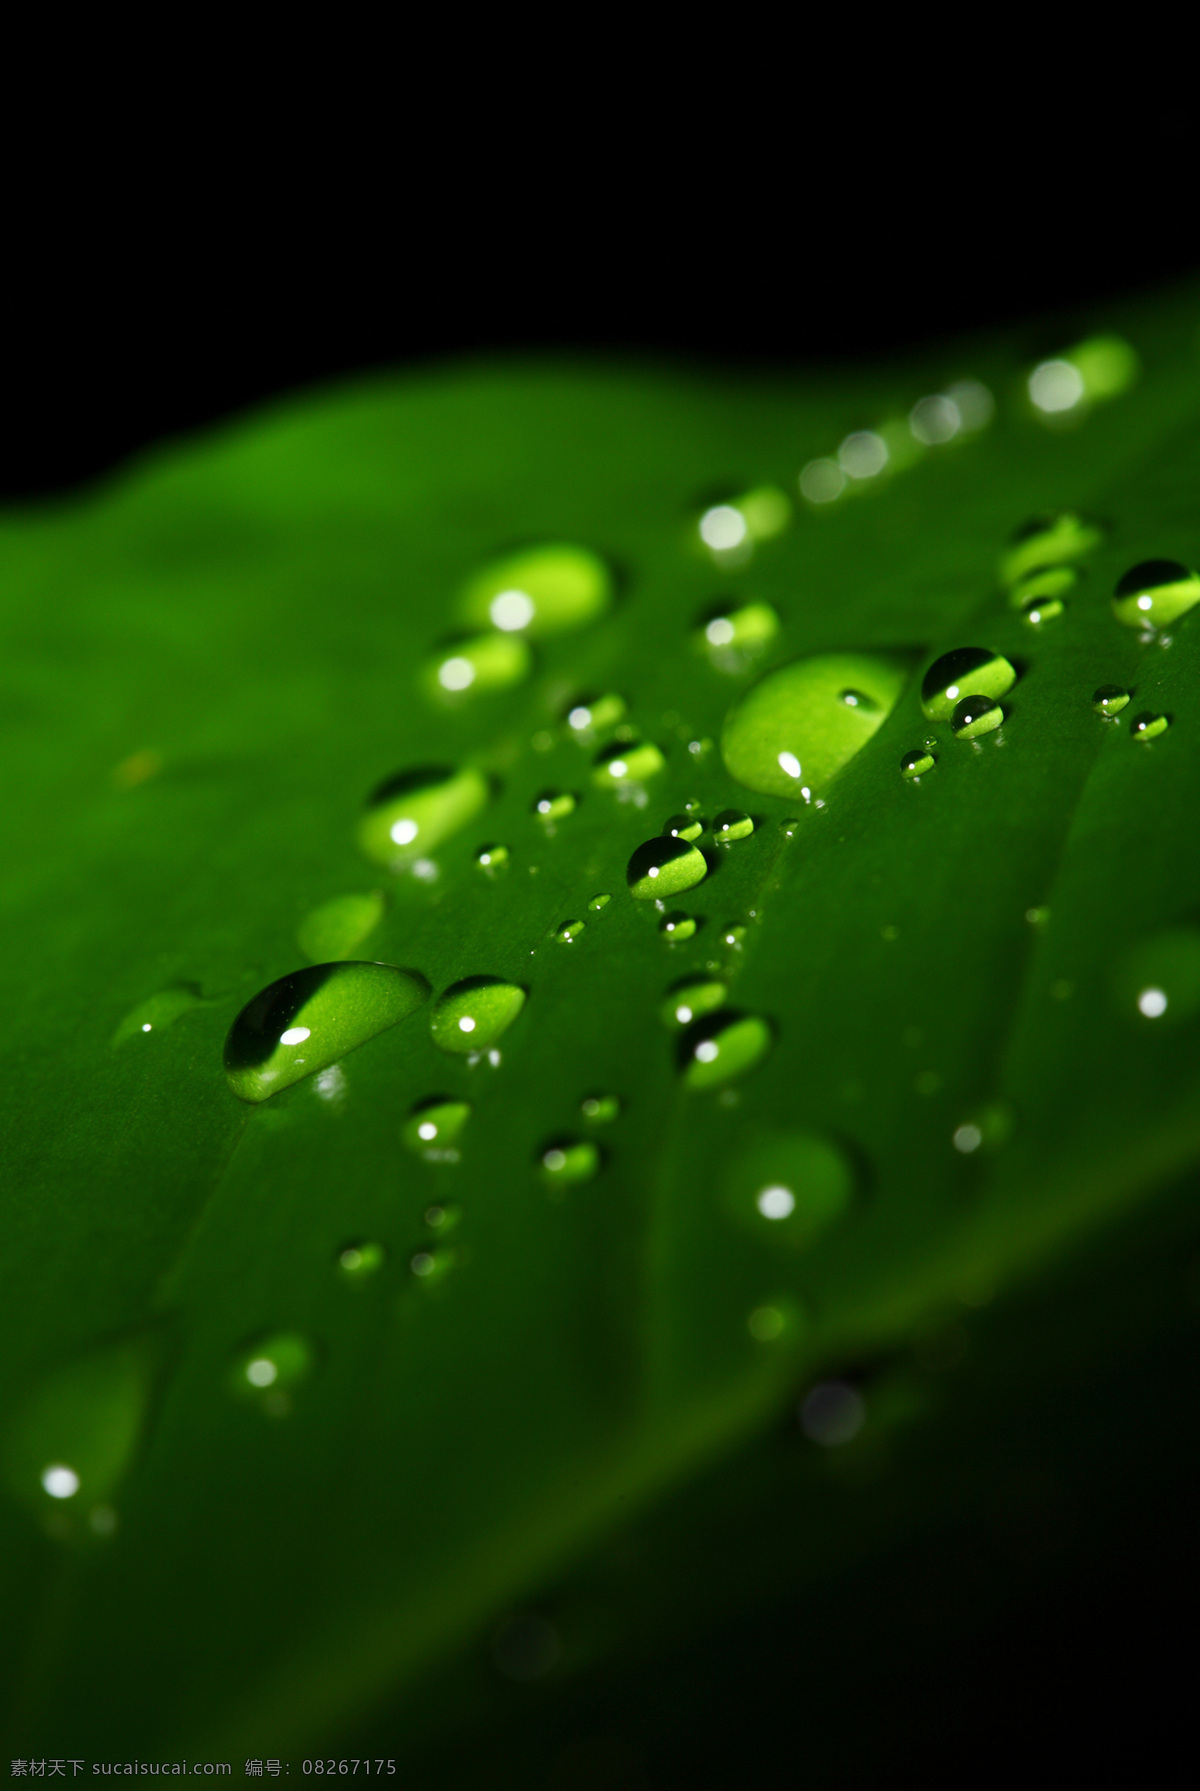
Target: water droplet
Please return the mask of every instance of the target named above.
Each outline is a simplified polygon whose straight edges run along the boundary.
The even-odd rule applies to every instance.
[[[705,858],[698,848],[684,840],[661,836],[642,844],[631,856],[627,869],[627,880],[631,895],[640,899],[662,899],[694,887],[706,877],[708,868]]]
[[[554,634],[580,628],[604,615],[613,599],[613,578],[602,560],[584,548],[565,544],[548,544],[519,551],[490,563],[468,581],[461,594],[459,612],[466,623],[482,628],[491,627],[506,633]]]
[[[554,936],[557,941],[564,944],[573,944],[579,939],[585,929],[585,922],[581,919],[573,919],[562,922],[556,930]]]
[[[1030,398],[1036,409],[1048,415],[1057,415],[1075,410],[1085,398],[1086,390],[1080,370],[1065,358],[1053,358],[1038,364],[1029,375],[1027,385]]]
[[[722,1008],[728,995],[727,983],[718,979],[694,976],[674,985],[660,1005],[659,1012],[664,1024],[674,1030],[682,1030],[697,1020]]]
[[[710,611],[695,632],[694,640],[716,669],[729,675],[741,674],[766,653],[779,632],[780,622],[776,611],[767,603],[755,602],[731,608]]]
[[[1065,612],[1065,606],[1061,600],[1053,597],[1034,600],[1025,608],[1022,619],[1030,628],[1039,628],[1048,622],[1060,618]]]
[[[962,425],[961,415],[955,402],[947,394],[936,394],[921,398],[913,407],[909,416],[909,426],[914,438],[924,446],[940,445],[950,440],[959,433]]]
[[[271,984],[252,999],[234,1021],[225,1043],[224,1066],[233,1093],[246,1102],[259,1102],[341,1059],[344,1055],[399,1022],[425,1002],[431,990],[420,974],[380,963],[350,961],[304,968]]]
[[[889,455],[888,445],[882,436],[872,431],[862,430],[848,435],[840,445],[837,458],[840,467],[851,479],[864,480],[876,477],[888,463]]]
[[[592,897],[588,903],[588,910],[594,912],[598,912],[604,909],[609,903],[611,899],[609,894],[601,892]]]
[[[1001,580],[1010,589],[1030,573],[1079,559],[1094,549],[1104,539],[1101,526],[1076,512],[1066,510],[1032,518],[1014,533],[1011,544],[1001,562]]]
[[[567,713],[566,722],[573,735],[581,740],[590,741],[599,733],[617,725],[625,717],[627,707],[623,698],[614,692],[598,696],[576,700]]]
[[[574,812],[578,802],[575,795],[569,792],[546,790],[539,794],[532,805],[532,810],[544,824],[552,825]]]
[[[297,927],[296,938],[301,950],[313,963],[325,963],[347,958],[380,923],[387,903],[382,892],[374,891],[336,897],[312,910]]]
[[[474,976],[456,983],[439,998],[431,1018],[431,1031],[435,1045],[448,1052],[463,1055],[487,1049],[503,1034],[518,1016],[526,1000],[525,992],[518,986],[494,977]]]
[[[39,1514],[70,1504],[73,1518],[55,1526],[55,1533],[67,1539],[73,1532],[75,1501],[81,1506],[109,1496],[127,1470],[137,1446],[145,1417],[152,1367],[150,1339],[144,1338],[98,1349],[48,1374],[20,1403],[6,1432],[3,1454],[6,1477],[14,1494]]]
[[[744,546],[750,538],[748,524],[743,514],[735,505],[725,503],[709,507],[701,515],[697,526],[701,541],[717,556],[726,556]]]
[[[1159,629],[1169,625],[1200,601],[1200,575],[1177,562],[1169,560],[1150,560],[1135,565],[1117,582],[1112,599],[1113,611],[1119,621],[1130,627]]]
[[[385,1253],[382,1245],[375,1241],[362,1241],[344,1246],[338,1253],[337,1265],[340,1276],[349,1283],[360,1284],[368,1280],[385,1265]]]
[[[481,773],[469,768],[457,772],[443,769],[423,769],[400,774],[387,780],[371,795],[357,831],[360,848],[372,860],[391,869],[403,869],[416,858],[430,852],[472,820],[486,805],[490,791]]]
[[[660,771],[665,763],[662,753],[655,744],[647,742],[636,742],[628,744],[618,743],[603,750],[596,759],[592,773],[592,781],[600,787],[626,786],[643,782]]]
[[[670,816],[663,828],[663,833],[670,838],[692,843],[699,838],[703,832],[703,821],[700,815],[683,813]]]
[[[198,985],[181,983],[161,990],[136,1005],[122,1020],[114,1032],[111,1042],[113,1046],[118,1046],[133,1038],[160,1032],[171,1025],[182,1015],[203,1002]]]
[[[1006,1102],[992,1102],[977,1111],[954,1129],[951,1140],[954,1149],[965,1155],[971,1155],[982,1149],[995,1150],[1007,1143],[1012,1134],[1014,1123],[1013,1111]]]
[[[747,1328],[751,1336],[758,1342],[769,1342],[777,1340],[783,1333],[786,1327],[785,1315],[778,1307],[764,1306],[753,1309],[747,1319]]]
[[[1048,906],[1037,906],[1026,909],[1024,918],[1028,924],[1037,927],[1043,926],[1048,922],[1051,910]]]
[[[1131,735],[1135,740],[1149,741],[1165,733],[1171,724],[1167,715],[1145,712],[1136,717],[1131,724]]]
[[[1078,583],[1080,574],[1073,566],[1052,566],[1038,569],[1018,580],[1009,591],[1009,602],[1014,609],[1026,611],[1033,607],[1044,607],[1054,600],[1059,600],[1060,612],[1062,607],[1061,599]]]
[[[683,1062],[684,1083],[690,1090],[702,1090],[717,1086],[756,1067],[772,1046],[772,1034],[767,1022],[756,1015],[723,1017],[713,1016],[701,1021],[685,1035]]]
[[[998,698],[1011,690],[1017,679],[1016,671],[1006,658],[986,648],[960,648],[939,657],[928,670],[922,682],[921,701],[923,712],[930,720],[946,720],[951,718],[956,706],[964,698]]]
[[[727,713],[720,745],[727,769],[743,786],[765,794],[789,796],[823,785],[865,745],[891,710],[902,689],[906,674],[903,662],[890,656],[838,653],[801,660],[770,673]],[[861,699],[852,705],[842,699],[847,691]]]
[[[291,1408],[291,1392],[310,1377],[316,1365],[316,1353],[309,1339],[299,1332],[285,1331],[275,1333],[240,1351],[236,1358],[230,1379],[231,1388],[239,1397],[255,1400],[269,1416],[284,1416]]]
[[[745,925],[738,923],[731,923],[723,929],[721,936],[722,943],[734,950],[742,950],[747,934]]]
[[[491,877],[501,875],[509,869],[510,857],[508,846],[497,843],[490,843],[479,847],[474,856],[474,861],[478,867]]]
[[[455,1265],[458,1256],[453,1249],[440,1248],[417,1252],[410,1260],[410,1271],[426,1289],[438,1286]]]
[[[426,1209],[423,1222],[432,1230],[436,1231],[440,1237],[448,1236],[456,1229],[461,1219],[461,1209],[456,1203],[433,1205]]]
[[[786,838],[790,839],[794,837],[800,825],[800,820],[796,817],[789,817],[780,822],[780,830]]]
[[[1004,715],[1001,705],[987,696],[974,694],[965,698],[956,705],[951,716],[951,727],[957,739],[974,739],[1002,726]]]
[[[697,930],[697,920],[693,917],[677,911],[666,914],[659,923],[659,932],[673,943],[683,942],[692,938]]]
[[[1089,400],[1100,401],[1120,395],[1134,383],[1140,371],[1139,357],[1130,344],[1116,334],[1100,334],[1087,339],[1070,350],[1067,357],[1082,379],[1086,396]]]
[[[1111,683],[1097,688],[1093,695],[1092,704],[1094,711],[1106,718],[1113,718],[1126,707],[1130,700],[1130,692]]]
[[[751,1138],[726,1175],[723,1193],[724,1208],[743,1229],[789,1249],[806,1248],[849,1209],[855,1192],[856,1176],[849,1158],[839,1145],[821,1134],[798,1131]]]
[[[539,1161],[541,1178],[551,1188],[561,1188],[593,1179],[600,1169],[601,1161],[599,1149],[592,1141],[564,1139],[552,1142],[540,1152]]]
[[[1112,990],[1118,1009],[1133,1019],[1154,1023],[1154,1030],[1169,1027],[1193,1017],[1200,1009],[1200,930],[1188,927],[1169,928],[1137,943],[1122,953],[1112,979]]]
[[[904,754],[900,761],[901,774],[904,778],[913,779],[923,776],[935,767],[935,758],[928,749],[918,749]]]
[[[749,837],[754,831],[754,822],[749,815],[741,811],[729,809],[718,814],[713,823],[713,836],[718,843],[727,844]]]
[[[434,1097],[421,1103],[404,1122],[402,1133],[403,1141],[409,1149],[431,1161],[458,1161],[458,1152],[452,1149],[472,1111],[468,1103],[445,1097]]]
[[[798,483],[801,494],[810,504],[822,505],[835,501],[845,490],[847,482],[846,474],[836,460],[828,457],[820,457],[806,464],[799,475]]]
[[[799,1406],[799,1421],[806,1436],[823,1447],[837,1447],[850,1442],[862,1429],[866,1414],[864,1401],[856,1389],[844,1382],[831,1381],[818,1384],[806,1396]]]
[[[483,693],[509,688],[523,681],[531,673],[533,660],[527,641],[520,634],[495,631],[452,643],[427,660],[423,675],[426,690],[440,700],[454,702]]]
[[[613,1122],[619,1116],[621,1104],[618,1097],[611,1095],[593,1094],[584,1098],[580,1105],[580,1110],[585,1119],[591,1124],[605,1124]]]

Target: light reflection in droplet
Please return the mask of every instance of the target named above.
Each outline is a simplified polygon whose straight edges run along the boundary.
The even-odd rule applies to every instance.
[[[748,533],[746,520],[741,511],[732,505],[724,504],[712,507],[703,513],[699,523],[699,532],[704,545],[717,552],[726,552],[743,544]]]
[[[853,479],[863,480],[877,476],[887,464],[890,452],[883,437],[872,431],[858,431],[846,436],[838,451],[837,460],[842,471]]]
[[[406,818],[402,818],[393,823],[389,831],[391,839],[397,844],[406,845],[412,842],[416,837],[419,830],[417,821]]]
[[[73,1497],[80,1487],[79,1475],[66,1464],[50,1464],[43,1472],[41,1479],[42,1487],[50,1497],[61,1500]]]
[[[709,643],[715,646],[726,646],[733,640],[736,631],[733,622],[726,617],[721,617],[713,620],[705,627],[705,637]]]
[[[788,776],[799,779],[802,774],[802,768],[799,760],[792,752],[784,751],[777,754],[777,761],[781,768]]]
[[[535,605],[531,597],[524,591],[513,589],[500,592],[490,603],[488,613],[494,626],[505,632],[515,632],[527,627],[535,615]]]
[[[757,1210],[767,1219],[777,1221],[789,1217],[795,1209],[795,1197],[791,1190],[781,1185],[774,1185],[761,1190],[756,1199]]]
[[[958,1127],[953,1134],[953,1142],[955,1149],[964,1154],[969,1154],[977,1150],[982,1142],[982,1131],[977,1125],[967,1123]]]
[[[1149,987],[1142,990],[1137,997],[1137,1007],[1144,1016],[1151,1018],[1160,1017],[1168,1008],[1168,998],[1164,990],[1157,987]]]
[[[453,656],[442,663],[438,670],[438,681],[443,688],[452,691],[467,689],[476,677],[476,670],[469,660],[460,656]]]
[[[251,1359],[244,1369],[245,1378],[253,1387],[264,1388],[271,1386],[278,1377],[278,1366],[268,1356]]]
[[[1081,403],[1085,396],[1085,384],[1079,369],[1068,360],[1052,359],[1040,363],[1029,376],[1028,387],[1030,398],[1036,408],[1047,414],[1059,414],[1072,410]]]
[[[300,1044],[307,1040],[311,1035],[310,1029],[299,1026],[287,1029],[280,1036],[279,1041],[281,1045],[292,1046]]]
[[[798,482],[801,494],[809,503],[820,504],[832,502],[842,494],[846,487],[846,475],[835,459],[822,457],[808,463],[800,473]]]
[[[938,445],[952,439],[962,428],[962,419],[957,405],[951,397],[945,394],[937,394],[922,398],[912,408],[909,418],[909,427],[914,438],[926,446]]]

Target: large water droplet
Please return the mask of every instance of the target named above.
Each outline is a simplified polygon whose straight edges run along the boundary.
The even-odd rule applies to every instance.
[[[699,839],[703,832],[703,820],[699,814],[682,813],[670,816],[663,828],[663,833],[671,838],[689,842]]]
[[[927,749],[923,748],[903,754],[900,763],[901,776],[908,779],[915,779],[924,775],[935,767],[934,755]]]
[[[600,787],[625,787],[640,783],[662,770],[665,762],[659,747],[649,742],[618,743],[603,750],[596,759],[592,773],[592,781]]]
[[[525,1003],[525,992],[518,986],[494,977],[476,976],[459,981],[437,1000],[430,1022],[433,1041],[440,1049],[456,1054],[464,1055],[485,1049],[503,1034],[517,1017]]]
[[[344,1246],[338,1253],[337,1266],[340,1277],[350,1284],[361,1284],[369,1280],[383,1268],[386,1258],[382,1245],[376,1241],[365,1240]]]
[[[700,1018],[720,1010],[727,999],[728,989],[726,982],[710,977],[692,977],[675,984],[661,1003],[659,1011],[664,1024],[673,1030],[682,1030]]]
[[[1170,719],[1167,715],[1144,712],[1132,721],[1130,731],[1133,739],[1144,742],[1152,740],[1165,733],[1170,725]]]
[[[951,727],[957,739],[974,739],[1002,726],[1004,715],[1001,705],[988,696],[972,694],[956,704],[951,716]]]
[[[458,607],[465,622],[480,627],[491,627],[507,633],[553,634],[577,629],[599,618],[612,605],[613,581],[605,562],[584,548],[567,544],[548,544],[519,551],[490,563],[466,583]]]
[[[182,1015],[203,1002],[198,985],[181,983],[157,992],[136,1005],[122,1020],[114,1032],[111,1043],[116,1047],[132,1039],[160,1032],[171,1025]]]
[[[432,850],[471,821],[485,807],[490,793],[486,781],[478,771],[469,768],[458,771],[442,769],[421,769],[397,775],[379,786],[370,798],[358,829],[359,845],[370,859],[390,869],[400,869]]]
[[[831,654],[802,660],[770,673],[729,711],[722,730],[721,749],[728,770],[743,786],[768,795],[793,796],[823,785],[866,744],[895,704],[907,675],[902,660],[881,655]],[[870,698],[870,703],[848,704],[843,697],[847,691]]]
[[[695,846],[684,840],[661,836],[643,844],[633,854],[627,867],[627,880],[631,895],[641,899],[660,899],[680,893],[699,884],[707,874],[707,864],[703,855]]]
[[[729,844],[750,837],[754,831],[754,820],[741,810],[727,809],[718,814],[713,823],[713,837],[720,844]]]
[[[766,652],[778,634],[780,626],[778,615],[769,604],[755,602],[734,607],[711,611],[695,632],[694,639],[716,669],[730,675],[741,674]]]
[[[240,1351],[235,1360],[230,1379],[231,1389],[240,1397],[256,1401],[269,1416],[284,1416],[291,1408],[291,1393],[310,1377],[316,1365],[316,1352],[310,1340],[299,1332],[281,1330]]]
[[[807,1248],[819,1234],[846,1212],[853,1198],[856,1178],[850,1159],[839,1145],[821,1134],[798,1132],[776,1134],[762,1139],[740,1152],[725,1181],[725,1207],[741,1226],[773,1243],[793,1248]]]
[[[259,1102],[298,1081],[337,1062],[349,1052],[399,1022],[425,1002],[431,989],[419,973],[376,962],[344,962],[304,968],[274,982],[252,999],[234,1021],[225,1043],[224,1066],[232,1091],[246,1102]]]
[[[1127,706],[1130,700],[1130,693],[1121,687],[1111,684],[1099,686],[1093,694],[1092,705],[1095,711],[1107,719],[1115,717]]]
[[[598,1173],[601,1163],[600,1150],[591,1140],[556,1140],[544,1148],[538,1157],[541,1179],[553,1190],[590,1180]]]
[[[1103,531],[1100,525],[1076,512],[1066,510],[1032,518],[1014,533],[1011,545],[1001,561],[1001,578],[1006,587],[1012,587],[1028,573],[1079,559],[1098,546],[1103,538]]]
[[[1056,600],[1061,601],[1079,581],[1079,572],[1072,566],[1054,566],[1039,569],[1018,580],[1009,591],[1009,602],[1013,608],[1023,612],[1033,607],[1044,607]]]
[[[749,1072],[762,1060],[771,1047],[772,1035],[767,1022],[758,1016],[727,1015],[723,1018],[716,1016],[700,1022],[684,1036],[683,1072],[685,1085],[694,1091],[713,1087]]]
[[[950,720],[957,704],[967,697],[997,698],[1007,693],[1017,681],[1016,671],[1006,658],[986,648],[970,647],[954,650],[940,657],[931,665],[922,682],[921,703],[925,715],[932,720]]]
[[[1200,575],[1177,562],[1166,560],[1154,560],[1138,563],[1120,579],[1114,590],[1112,608],[1118,620],[1130,627],[1159,629],[1170,624],[1200,601]]]
[[[510,688],[527,678],[532,668],[532,655],[527,642],[521,635],[497,630],[452,643],[431,656],[424,669],[423,677],[427,691],[440,700],[451,702],[486,692]]]
[[[447,1098],[435,1097],[422,1103],[405,1121],[402,1131],[403,1140],[410,1150],[432,1161],[456,1160],[458,1153],[453,1148],[471,1112],[469,1103]]]
[[[300,948],[313,963],[327,963],[349,957],[379,924],[387,904],[381,891],[345,895],[334,898],[311,911],[298,926],[296,936]]]
[[[1156,1029],[1183,1021],[1200,1012],[1200,930],[1189,927],[1169,928],[1137,943],[1122,955],[1113,977],[1113,992],[1120,1010],[1135,1021],[1153,1022]]]
[[[14,1493],[25,1504],[45,1513],[58,1507],[74,1509],[108,1498],[127,1470],[139,1440],[147,1405],[151,1363],[147,1339],[101,1348],[51,1373],[36,1386],[18,1407],[3,1444],[6,1477]]]

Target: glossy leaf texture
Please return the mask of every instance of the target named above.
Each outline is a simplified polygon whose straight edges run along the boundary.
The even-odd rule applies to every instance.
[[[467,367],[310,394],[139,462],[101,491],[6,518],[1,532],[7,829],[5,1300],[4,1646],[26,1753],[82,1728],[94,1753],[182,1749],[194,1756],[314,1747],[456,1652],[545,1577],[757,1435],[823,1365],[883,1351],[972,1288],[1005,1292],[1199,1156],[1200,620],[1184,610],[1166,631],[1122,626],[1111,599],[1131,567],[1200,564],[1200,369],[1191,292],[1096,319],[1137,349],[1141,383],[1071,417],[1037,414],[1014,342],[962,344],[883,371],[769,381],[544,362]],[[221,1053],[236,1015],[281,978],[307,989],[322,958],[321,1022],[346,1056],[248,1105],[230,1092]],[[430,1001],[341,1024],[335,992],[371,963],[424,979]],[[763,678],[808,658],[823,667],[742,708],[769,771],[739,784],[721,756],[727,718]],[[453,631],[487,626],[530,641],[527,678],[473,683]],[[670,912],[652,898],[647,844],[696,816],[706,875],[672,881]],[[945,715],[922,710],[922,678],[964,647],[1007,662],[1016,682],[945,686]],[[1046,617],[1014,604],[1016,582],[1040,570],[1037,530],[1079,573]],[[997,397],[986,427],[940,394],[969,373]],[[832,708],[774,739],[811,690]],[[975,696],[992,704],[982,730],[950,708]],[[1108,685],[1133,699],[1109,717],[1092,700]],[[737,631],[748,605],[779,624]],[[803,782],[810,739],[822,777]]]

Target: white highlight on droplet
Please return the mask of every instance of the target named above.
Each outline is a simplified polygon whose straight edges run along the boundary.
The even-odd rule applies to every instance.
[[[945,695],[948,701],[955,701],[959,698],[959,685],[952,685],[946,688]]]
[[[42,1472],[41,1481],[43,1488],[50,1497],[57,1499],[71,1498],[79,1490],[80,1478],[74,1470],[64,1464],[51,1464]]]
[[[675,1017],[678,1023],[682,1025],[688,1024],[693,1017],[693,1010],[689,1007],[685,1005],[680,1005],[675,1011]]]
[[[522,590],[511,589],[498,594],[489,604],[489,616],[494,625],[502,631],[511,632],[525,629],[534,618],[536,607],[531,597]]]
[[[727,551],[737,547],[745,541],[748,531],[746,520],[742,512],[732,505],[719,505],[711,508],[702,515],[699,524],[699,531],[704,544],[716,552]]]
[[[694,1055],[697,1061],[707,1063],[714,1061],[719,1054],[719,1046],[715,1040],[707,1040],[697,1044]]]
[[[436,1138],[438,1134],[438,1126],[433,1122],[427,1121],[421,1123],[418,1127],[418,1136],[425,1141],[430,1141]]]
[[[465,1016],[459,1019],[458,1024],[460,1030],[465,1033],[469,1033],[475,1030],[476,1026],[476,1020],[468,1016]]]
[[[1028,389],[1031,400],[1036,407],[1046,414],[1063,413],[1076,407],[1085,397],[1085,386],[1083,378],[1077,367],[1065,359],[1051,359],[1039,364],[1028,377]]]
[[[795,1209],[795,1197],[791,1190],[781,1185],[774,1185],[761,1190],[756,1199],[756,1206],[761,1215],[770,1220],[777,1221],[789,1217]]]
[[[969,1154],[977,1150],[982,1142],[982,1130],[976,1125],[967,1123],[958,1127],[953,1134],[953,1144],[958,1151],[964,1154]]]
[[[618,759],[611,762],[608,768],[611,776],[619,778],[628,774],[628,767],[627,762],[622,759]]]
[[[556,1172],[565,1167],[567,1159],[565,1152],[557,1148],[551,1148],[544,1153],[543,1160],[544,1166],[552,1172]]]
[[[847,482],[845,473],[834,459],[823,457],[808,463],[800,473],[798,482],[801,495],[810,503],[821,504],[833,501],[844,491]]]
[[[709,622],[705,630],[705,637],[710,644],[716,646],[725,646],[733,641],[735,633],[734,623],[726,617],[720,617]]]
[[[390,837],[397,845],[406,845],[412,842],[417,836],[420,827],[417,822],[408,818],[395,821],[390,830]]]
[[[469,660],[461,656],[454,656],[443,662],[438,671],[438,682],[448,691],[459,691],[467,688],[475,681],[476,669]]]
[[[837,459],[842,471],[852,478],[861,480],[874,477],[880,473],[887,463],[889,456],[888,446],[881,436],[871,431],[857,431],[846,437],[839,448]]]
[[[1153,597],[1143,594],[1136,599],[1136,606],[1139,610],[1144,612],[1149,611],[1153,608]]]
[[[569,726],[578,731],[585,730],[590,726],[592,718],[591,711],[585,706],[577,706],[570,711],[568,717]]]
[[[927,446],[938,445],[951,439],[961,429],[962,419],[957,404],[944,393],[922,398],[914,405],[909,418],[910,431],[916,440]]]
[[[1138,1009],[1144,1016],[1152,1018],[1160,1017],[1168,1008],[1168,998],[1164,990],[1157,987],[1148,987],[1140,992],[1137,998]]]
[[[802,769],[799,759],[791,752],[785,751],[777,754],[777,761],[781,768],[788,776],[798,779],[802,774]]]
[[[288,1029],[280,1035],[279,1043],[288,1046],[298,1045],[306,1041],[311,1035],[310,1029],[301,1026]]]
[[[250,1384],[258,1388],[270,1387],[278,1379],[278,1367],[270,1358],[255,1358],[246,1366],[245,1377]]]
[[[152,1023],[143,1023],[141,1029],[144,1032],[150,1032],[152,1029]]]

